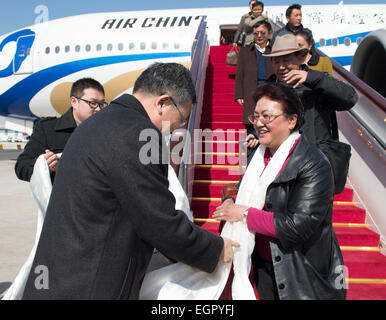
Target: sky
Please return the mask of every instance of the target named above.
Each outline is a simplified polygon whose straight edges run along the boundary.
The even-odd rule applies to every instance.
[[[137,0],[65,0],[19,0],[15,1],[9,0],[1,0],[0,21],[0,35],[8,33],[33,24],[43,18],[51,20],[68,16],[90,13],[119,11],[142,10],[172,9],[187,8],[216,7],[243,6],[247,9],[249,0],[193,0],[195,1],[173,0],[145,1]],[[340,0],[267,0],[263,1],[266,6],[275,5],[289,5],[293,3],[299,3],[303,5],[312,4],[338,4]],[[363,4],[376,3],[386,4],[386,0],[344,0],[344,4],[354,4],[361,3]]]

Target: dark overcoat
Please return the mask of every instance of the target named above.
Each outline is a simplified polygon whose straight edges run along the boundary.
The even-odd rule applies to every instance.
[[[24,151],[19,155],[15,165],[15,172],[18,178],[25,181],[30,181],[35,163],[38,157],[42,154],[44,154],[46,149],[48,149],[55,153],[61,153],[64,149],[65,145],[72,134],[77,127],[77,125],[73,117],[73,109],[71,106],[68,111],[59,118],[53,117],[42,118],[41,120],[35,123],[32,134],[28,142],[25,146]],[[50,178],[54,179],[54,173],[52,173]]]
[[[162,137],[159,131],[151,122],[144,108],[134,96],[125,94],[97,113],[83,122],[69,139],[60,161],[36,254],[26,286],[23,299],[137,299],[142,282],[154,248],[171,258],[210,273],[215,269],[223,247],[223,241],[220,237],[208,232],[191,223],[183,212],[175,210],[175,198],[168,188],[168,166],[162,162]],[[37,289],[34,281],[41,275],[34,272],[38,266],[45,266],[49,273],[49,288]]]
[[[243,112],[243,124],[251,124],[248,120],[248,115],[253,114],[255,107],[255,103],[252,98],[258,84],[258,60],[257,51],[254,43],[240,49],[238,60],[236,75],[235,86],[235,102],[238,99],[244,99]],[[271,58],[265,58],[267,79],[273,74],[273,70],[271,62]],[[270,49],[268,46],[265,53],[269,53]]]
[[[343,259],[337,238],[332,225],[334,182],[331,168],[327,159],[303,134],[284,169],[268,187],[265,205],[268,211],[274,212],[274,225],[278,238],[270,238],[270,246],[277,289],[280,299],[285,300],[324,299],[328,300],[345,299],[346,295],[346,286]]]

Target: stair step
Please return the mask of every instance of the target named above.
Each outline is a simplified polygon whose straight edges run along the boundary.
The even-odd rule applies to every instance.
[[[364,284],[348,283],[347,300],[386,300],[386,285],[384,284]]]
[[[222,194],[222,190],[226,184],[232,183],[233,184],[238,182],[238,179],[234,179],[232,180],[222,180],[224,181],[218,180],[194,180],[193,183],[194,185],[193,196],[210,197],[218,197]],[[215,152],[221,148],[221,151],[227,150],[226,143],[222,143],[222,148],[220,147],[221,143],[213,143],[208,142],[208,143],[203,142],[202,151],[210,151],[210,148],[205,145],[211,145],[215,150]],[[344,198],[335,196],[333,201],[351,201],[350,197]],[[361,219],[353,221],[335,221],[338,222],[344,222],[361,223],[365,221]],[[353,210],[357,210],[358,208],[354,206]],[[345,193],[346,188],[343,192]]]
[[[349,188],[345,188],[342,193],[335,195],[334,199],[338,201],[352,201],[353,199],[353,189]]]
[[[348,269],[349,274],[348,275],[349,278],[386,278],[386,256],[385,256],[378,252],[372,251],[342,251],[343,256],[344,264]]]
[[[339,205],[334,207],[333,218],[335,222],[337,222],[364,223],[365,221],[366,214],[365,210],[356,206],[346,205]]]
[[[233,114],[241,114],[242,110],[242,107],[237,103],[233,101],[226,104],[222,104],[214,105],[209,100],[209,102],[204,100],[204,104],[205,110],[202,114],[206,114],[206,113],[210,114],[212,113]]]
[[[195,208],[194,213],[195,217],[208,217],[206,211],[209,210],[210,212],[210,218],[212,212],[215,208],[221,204],[221,192],[215,197],[210,197],[206,195],[200,196],[193,192],[192,202],[191,206]],[[365,228],[358,228],[358,226],[364,226],[364,221],[354,222],[349,220],[343,221],[339,218],[336,218],[337,214],[336,213],[343,209],[341,207],[349,207],[353,209],[353,210],[358,209],[358,211],[363,209],[358,208],[354,206],[349,206],[343,205],[339,202],[334,201],[333,210],[333,221],[337,227],[340,224],[351,224],[351,228],[356,227],[359,229],[367,229]],[[195,183],[195,188],[199,188],[200,186],[206,184]],[[231,181],[237,181],[236,179],[232,179],[227,181],[231,183]],[[210,169],[214,170],[217,168],[212,168]],[[378,246],[378,243],[374,244]],[[227,170],[232,169],[231,167]],[[213,188],[216,189],[215,185]],[[222,180],[218,180],[219,182]]]
[[[235,180],[239,179],[238,166],[234,165],[230,166],[220,165],[215,166],[213,165],[206,166],[202,165],[197,165],[195,171],[195,179],[200,180]]]
[[[204,97],[204,102],[209,103],[210,103],[214,106],[233,106],[234,104],[238,105],[240,109],[241,109],[241,106],[234,101],[234,95],[224,96],[213,96],[211,95],[207,97]],[[239,111],[242,112],[241,110]]]
[[[230,129],[245,129],[245,126],[240,122],[221,121],[217,121],[215,122],[202,122],[201,125],[201,129],[210,129],[214,130],[219,129],[225,130]]]
[[[195,163],[205,164],[224,165],[238,165],[240,160],[244,162],[242,163],[246,163],[245,156],[243,157],[245,158],[240,159],[238,151],[237,153],[233,153],[225,152],[227,153],[217,152],[197,152],[195,155]]]
[[[377,246],[380,240],[380,236],[376,233],[367,228],[361,228],[339,227],[334,227],[335,232],[337,236],[340,246]]]
[[[218,234],[219,227],[220,225],[219,223],[203,222],[195,222],[195,224],[206,230],[207,230],[215,234]]]
[[[236,122],[236,121],[240,123],[242,122],[242,114],[240,113],[237,114],[236,112],[233,114],[215,114],[203,113],[201,117],[201,121],[206,123],[211,122],[223,121]]]
[[[219,141],[206,139],[206,137],[203,138],[205,138],[203,142],[201,144],[201,151],[204,152],[231,152],[231,153],[235,152],[239,152],[239,148],[238,141],[232,140],[227,141],[226,136],[224,136],[224,140]],[[213,137],[214,140],[218,137]]]

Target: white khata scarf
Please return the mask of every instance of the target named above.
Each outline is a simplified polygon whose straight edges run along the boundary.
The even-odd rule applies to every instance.
[[[140,299],[177,300],[214,300],[219,299],[228,279],[232,263],[224,263],[211,274],[203,272],[181,263],[178,263],[153,271],[146,275],[140,293]],[[264,207],[267,188],[273,182],[283,165],[294,143],[301,136],[297,130],[291,134],[281,145],[265,169],[264,162],[265,146],[260,145],[247,169],[240,186],[235,204],[241,204],[260,209]],[[234,256],[233,260],[234,276],[232,287],[232,299],[237,300],[256,300],[249,278],[251,267],[251,256],[255,243],[255,234],[249,231],[246,224],[239,222],[226,222],[221,235],[224,237],[232,239],[240,244],[240,248],[234,248]]]
[[[145,276],[140,294],[140,299],[155,299],[162,300],[166,299],[177,300],[215,300],[219,298],[227,282],[232,263],[222,263],[211,275],[181,263],[177,263],[151,272]],[[262,209],[264,205],[267,188],[274,180],[284,163],[294,143],[300,136],[299,132],[294,132],[284,141],[271,159],[268,165],[264,169],[264,155],[266,148],[260,145],[247,169],[240,186],[236,201],[236,203]],[[255,242],[254,233],[249,231],[246,224],[239,222],[231,223],[227,222],[224,227],[221,236],[232,239],[240,244],[240,248],[235,248],[233,261],[234,273],[234,279],[232,285],[232,296],[234,300],[255,300],[254,292],[249,280],[251,264],[251,256]],[[14,300],[21,299],[24,289],[34,258],[44,219],[47,205],[52,188],[47,165],[42,155],[38,158],[30,184],[32,195],[39,209],[37,230],[35,244],[27,260],[21,269],[14,282],[2,300]],[[179,194],[184,191],[179,183],[170,190],[177,196],[176,208],[184,211],[191,220],[189,201],[179,201]],[[169,167],[169,180],[172,184],[179,180],[170,176],[174,171]]]
[[[265,203],[266,194],[268,186],[272,183],[278,174],[287,158],[290,151],[295,142],[300,136],[299,132],[295,131],[282,143],[265,168],[264,156],[267,147],[260,145],[257,149],[244,175],[239,188],[236,200],[236,204],[244,205],[262,210]],[[254,292],[249,280],[249,276],[251,268],[251,257],[255,243],[255,233],[248,230],[247,225],[241,222],[233,223],[231,239],[240,243],[240,248],[234,250],[234,279],[232,285],[232,296],[234,300],[241,299],[255,299]],[[226,223],[224,229],[229,228],[230,223]]]

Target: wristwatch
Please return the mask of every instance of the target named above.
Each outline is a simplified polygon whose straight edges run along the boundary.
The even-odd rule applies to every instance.
[[[247,222],[248,210],[249,212],[250,207],[248,207],[243,213],[243,220],[242,220],[245,225]]]

